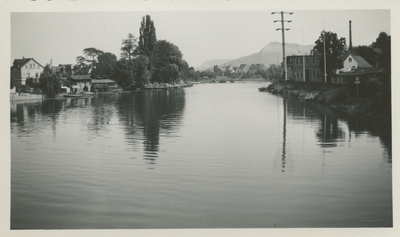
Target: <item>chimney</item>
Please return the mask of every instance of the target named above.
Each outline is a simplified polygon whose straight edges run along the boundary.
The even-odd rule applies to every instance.
[[[352,49],[352,34],[351,25],[351,21],[349,21],[349,51],[353,50]]]

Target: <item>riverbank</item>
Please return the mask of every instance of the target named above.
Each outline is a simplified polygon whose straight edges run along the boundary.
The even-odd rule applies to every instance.
[[[365,83],[359,92],[361,96],[358,96],[354,90],[354,85],[338,84],[312,83],[295,82],[289,81],[287,82],[273,83],[266,87],[259,88],[260,91],[266,91],[272,93],[280,94],[284,96],[293,97],[303,100],[315,102],[329,106],[335,109],[337,109],[369,118],[375,121],[383,123],[388,126],[391,126],[391,107],[390,84],[376,80]]]
[[[17,94],[19,93],[10,93],[10,100],[11,102],[20,101],[40,100],[42,100],[44,99],[44,95],[42,94],[37,94],[23,93]]]

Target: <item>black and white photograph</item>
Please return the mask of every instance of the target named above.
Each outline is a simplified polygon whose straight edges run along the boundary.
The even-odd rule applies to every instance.
[[[54,236],[60,232],[67,236],[74,234],[92,234],[141,236],[395,236],[395,172],[392,159],[395,150],[394,88],[396,67],[392,39],[396,25],[395,1],[383,1],[370,6],[352,4],[336,7],[332,0],[320,9],[305,0],[304,5],[290,1],[187,1],[71,1],[38,1],[3,2],[2,18],[9,34],[1,40],[2,62],[2,140],[6,149],[2,153],[2,207],[5,236]]]

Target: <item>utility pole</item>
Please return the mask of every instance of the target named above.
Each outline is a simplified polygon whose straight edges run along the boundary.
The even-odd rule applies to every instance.
[[[273,15],[274,14],[280,13],[281,15],[281,20],[274,20],[274,23],[279,22],[281,22],[281,28],[277,28],[276,30],[281,30],[282,32],[282,42],[283,60],[284,64],[283,73],[284,74],[283,76],[286,81],[287,79],[287,66],[285,54],[285,36],[284,32],[291,29],[287,28],[284,27],[284,22],[288,22],[289,23],[293,21],[289,20],[284,21],[284,14],[288,14],[291,15],[294,13],[292,12],[286,12],[282,11],[280,12],[274,12],[270,13]]]
[[[324,57],[324,79],[325,83],[327,83],[327,79],[326,66],[326,49],[325,40],[326,42],[325,36],[324,21],[323,22],[323,41]]]
[[[325,30],[322,32],[324,33],[323,36],[323,40],[324,46],[323,44],[324,50],[324,79],[325,83],[327,83],[327,79],[326,68],[326,52],[325,39],[326,41],[325,36]]]
[[[303,80],[305,83],[306,79],[306,74],[305,69],[306,71],[305,66],[306,63],[305,58],[305,54],[303,51],[303,60],[302,58],[303,62],[302,60],[303,64],[303,69],[302,67],[303,71]],[[303,30],[303,48],[304,46],[304,28]],[[304,48],[303,49],[304,51]]]

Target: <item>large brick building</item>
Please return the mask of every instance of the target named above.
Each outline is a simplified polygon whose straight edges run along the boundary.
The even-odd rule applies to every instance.
[[[322,55],[316,54],[312,54],[310,55],[297,55],[287,56],[287,78],[294,81],[315,82],[323,82],[323,74],[319,67],[319,61]]]

